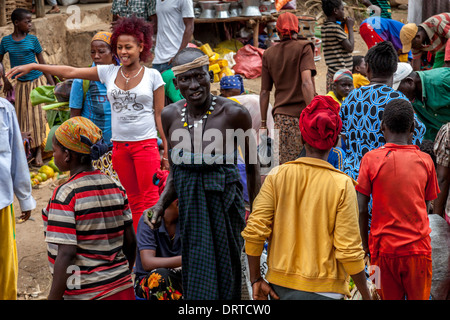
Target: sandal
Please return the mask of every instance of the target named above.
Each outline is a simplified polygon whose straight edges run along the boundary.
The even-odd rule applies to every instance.
[[[50,9],[47,13],[48,14],[56,14],[60,13],[60,9],[58,8],[54,8]]]

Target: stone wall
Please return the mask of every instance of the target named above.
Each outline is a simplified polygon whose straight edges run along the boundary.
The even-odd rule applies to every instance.
[[[48,14],[43,18],[33,19],[33,25],[31,33],[37,36],[41,44],[45,61],[49,64],[64,64],[78,67],[87,66],[91,64],[90,51],[90,41],[93,35],[99,31],[109,31],[111,20],[111,4],[107,3],[98,3],[94,4],[78,4],[73,6],[63,7],[60,14]],[[12,33],[13,29],[13,25],[9,24],[4,27],[0,27],[0,38]],[[10,68],[8,54],[6,54],[3,61],[7,70]]]

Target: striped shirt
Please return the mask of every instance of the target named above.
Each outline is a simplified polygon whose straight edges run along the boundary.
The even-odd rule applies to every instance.
[[[47,244],[50,269],[53,274],[59,244],[72,245],[78,247],[72,271],[80,272],[72,275],[73,282],[69,281],[63,299],[74,300],[100,299],[119,292],[132,286],[132,280],[127,259],[123,252],[124,232],[124,227],[133,221],[124,189],[116,185],[110,177],[97,171],[92,172],[84,172],[74,175],[65,183],[55,189],[52,197],[42,214],[44,223],[45,237]]]
[[[42,52],[43,50],[37,37],[31,34],[27,34],[24,39],[17,41],[13,39],[12,35],[8,35],[2,38],[0,45],[0,55],[5,55],[3,54],[9,53],[11,68],[18,66],[27,64],[32,63],[36,63],[36,55]],[[32,70],[27,74],[17,79],[20,81],[30,81],[34,80],[38,78],[42,75],[42,72],[36,70]]]
[[[334,22],[328,21],[324,23],[321,29],[322,45],[325,61],[328,67],[328,72],[334,75],[334,73],[341,69],[352,69],[353,65],[353,59],[352,54],[346,51],[342,45],[342,42],[349,38],[341,26]]]
[[[429,51],[433,53],[440,51],[444,51],[447,41],[450,37],[450,13],[442,13],[431,17],[419,25],[421,27],[424,29],[430,41],[429,45],[425,46],[421,50],[413,49],[412,51],[414,59],[420,59],[423,51]]]

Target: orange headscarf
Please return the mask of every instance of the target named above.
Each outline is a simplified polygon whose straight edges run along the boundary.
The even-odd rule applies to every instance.
[[[286,36],[291,36],[292,32],[298,33],[299,31],[299,22],[297,17],[293,14],[289,12],[286,12],[281,14],[278,18],[276,22],[276,28],[279,35]]]

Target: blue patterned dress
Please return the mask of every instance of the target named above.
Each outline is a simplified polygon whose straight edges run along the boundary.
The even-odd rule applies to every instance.
[[[384,145],[385,141],[381,128],[381,123],[384,107],[393,99],[407,99],[403,94],[384,84],[376,84],[354,89],[346,98],[341,107],[340,114],[343,124],[342,131],[347,137],[347,147],[344,159],[343,171],[357,181],[361,161],[363,156],[368,152]],[[413,143],[419,146],[423,138],[426,130],[423,123],[415,116],[415,131],[413,137]]]

